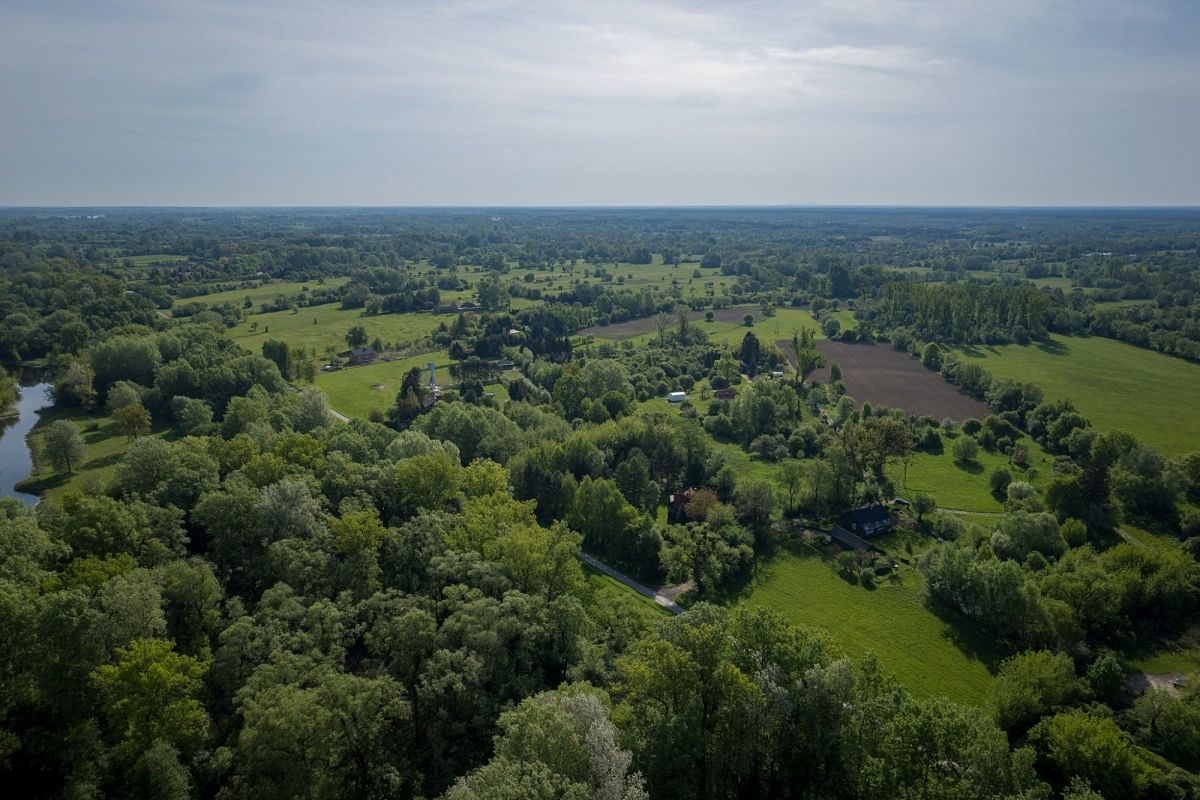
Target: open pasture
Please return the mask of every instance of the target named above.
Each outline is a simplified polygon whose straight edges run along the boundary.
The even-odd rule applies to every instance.
[[[924,492],[932,496],[943,509],[979,513],[999,513],[1002,509],[1001,501],[991,493],[989,479],[992,472],[999,467],[1007,470],[1015,481],[1027,481],[1042,490],[1052,473],[1052,458],[1031,438],[1023,437],[1020,443],[1028,449],[1030,458],[1029,470],[1024,471],[1014,465],[1004,453],[981,448],[975,460],[966,464],[956,462],[951,451],[955,438],[963,434],[957,433],[949,435],[943,434],[943,446],[940,452],[917,451],[906,468],[901,464],[889,464],[887,473],[900,495],[910,498],[918,492]]]
[[[345,335],[352,326],[360,325],[365,328],[369,342],[378,337],[389,345],[399,342],[414,343],[423,339],[433,331],[440,322],[451,322],[453,317],[425,312],[410,312],[399,314],[363,315],[361,309],[343,310],[339,304],[333,303],[290,311],[283,311],[253,315],[228,331],[229,336],[253,352],[261,352],[261,343],[269,339],[284,340],[293,348],[304,347],[314,351],[321,357],[329,346],[339,351],[346,349]]]
[[[1096,337],[1068,337],[1054,335],[1044,342],[1027,345],[984,346],[955,348],[957,357],[981,364],[996,377],[1028,381],[1040,386],[1049,400],[1068,399],[1100,430],[1124,430],[1159,449],[1165,455],[1176,456],[1200,449],[1200,426],[1197,421],[1200,393],[1200,365],[1111,339]]]
[[[714,318],[711,323],[704,320],[708,311],[689,311],[689,318],[709,336],[710,341],[737,346],[748,332],[753,332],[764,344],[790,336],[794,328],[814,330],[817,338],[824,338],[819,323],[806,308],[775,308],[772,316],[763,317],[758,305],[743,304],[712,311]],[[603,326],[594,326],[580,331],[580,335],[594,335],[597,339],[622,340],[647,340],[657,335],[657,317],[651,316]],[[844,329],[854,327],[855,323],[852,311],[842,310],[834,313]],[[743,319],[747,313],[755,317],[753,326],[746,326]]]
[[[350,417],[366,418],[372,410],[385,410],[393,404],[405,374],[414,367],[422,371],[422,386],[427,380],[427,364],[432,361],[438,365],[437,378],[440,383],[451,383],[448,368],[450,361],[447,351],[439,351],[390,361],[379,361],[368,365],[348,367],[338,370],[318,372],[315,383],[326,394],[333,409]]]
[[[982,706],[987,702],[992,677],[987,666],[995,660],[986,643],[973,639],[941,619],[927,608],[923,580],[917,571],[905,568],[895,580],[883,580],[872,590],[846,580],[835,571],[832,560],[807,544],[797,543],[761,563],[749,586],[736,598],[738,603],[769,608],[781,613],[789,622],[817,630],[846,654],[856,658],[873,651],[886,672],[894,673],[902,684],[925,696],[943,695],[957,702]]]
[[[200,302],[210,305],[231,302],[241,306],[247,296],[251,299],[253,306],[251,312],[256,311],[262,303],[270,301],[280,295],[293,295],[305,290],[314,291],[321,289],[336,288],[348,282],[349,277],[332,277],[317,281],[300,281],[266,282],[257,279],[244,281],[238,288],[189,297],[183,297],[175,299],[175,305]]]
[[[849,395],[859,404],[868,401],[874,405],[901,409],[911,414],[935,416],[940,419],[948,417],[957,421],[972,417],[981,418],[990,413],[986,405],[975,398],[963,393],[948,383],[937,373],[927,369],[909,355],[886,345],[871,343],[851,343],[825,340],[817,345],[830,363],[838,362]],[[813,380],[829,381],[829,366],[814,373]]]

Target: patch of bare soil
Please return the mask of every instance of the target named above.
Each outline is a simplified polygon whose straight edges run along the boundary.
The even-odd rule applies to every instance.
[[[957,421],[973,417],[982,418],[991,412],[985,404],[948,383],[937,373],[927,369],[911,356],[888,345],[821,340],[816,343],[829,363],[838,362],[848,394],[860,405],[864,402],[900,409],[914,415],[931,415],[940,419],[947,417]],[[830,373],[828,366],[813,373],[809,380],[828,382]],[[778,345],[791,356],[791,342],[780,341]]]

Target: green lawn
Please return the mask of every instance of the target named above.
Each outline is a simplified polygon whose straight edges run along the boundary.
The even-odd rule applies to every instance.
[[[350,367],[330,372],[318,372],[315,383],[327,396],[332,408],[350,417],[366,418],[373,409],[386,410],[394,401],[404,375],[414,366],[422,370],[422,386],[427,382],[427,365],[431,360],[438,364],[438,382],[449,383],[451,379],[448,372],[449,356],[445,350],[391,361],[379,361],[370,365]]]
[[[892,672],[907,687],[925,696],[942,695],[958,702],[982,706],[987,702],[992,677],[986,664],[995,662],[995,654],[982,642],[973,640],[937,617],[924,605],[925,595],[922,576],[910,569],[903,570],[901,577],[870,590],[839,577],[830,561],[808,545],[798,544],[769,561],[760,562],[758,573],[737,602],[775,609],[792,623],[819,630],[846,654],[855,658],[874,651],[885,670]]]
[[[1125,430],[1172,457],[1200,449],[1200,425],[1196,424],[1197,399],[1200,395],[1200,365],[1106,338],[1052,336],[1049,343],[955,349],[962,358],[980,363],[997,377],[1030,381],[1041,387],[1048,399],[1068,398],[1099,430]]]
[[[72,490],[82,490],[103,485],[111,478],[117,464],[130,445],[130,441],[110,418],[99,414],[91,415],[80,409],[55,406],[41,412],[39,421],[31,433],[36,438],[52,423],[61,419],[69,420],[79,428],[83,435],[86,447],[84,463],[70,475],[51,471],[48,466],[36,465],[33,476],[17,486],[18,490],[50,497]],[[152,436],[170,439],[178,434],[174,428],[156,423]],[[96,426],[94,430],[89,430],[92,424]]]
[[[651,599],[644,596],[614,579],[584,564],[585,584],[579,593],[585,607],[604,606],[612,607],[618,604],[623,604],[645,622],[650,625],[655,625],[669,615],[668,611]],[[635,601],[629,604],[628,600]]]
[[[253,311],[258,309],[263,302],[269,301],[280,295],[293,295],[305,290],[313,291],[341,286],[349,281],[348,277],[325,278],[320,284],[316,281],[290,282],[263,282],[256,279],[242,282],[249,285],[235,289],[191,297],[175,299],[176,305],[194,302],[200,302],[211,305],[232,302],[241,305],[246,297],[250,297],[253,304]]]
[[[950,435],[943,434],[943,451],[939,453],[918,452],[909,463],[906,479],[902,464],[889,465],[888,472],[900,495],[909,498],[917,492],[925,492],[933,496],[940,507],[973,512],[998,512],[1002,510],[1001,503],[990,493],[989,478],[994,469],[1002,467],[1008,470],[1015,480],[1026,480],[1041,489],[1052,473],[1052,458],[1033,440],[1026,437],[1020,441],[1029,449],[1032,477],[1011,464],[1005,454],[981,449],[976,460],[967,466],[955,462],[951,449],[958,434]]]
[[[168,254],[151,254],[149,255],[123,256],[110,259],[110,263],[114,265],[123,265],[128,260],[134,267],[141,267],[162,264],[171,264],[189,261],[187,256]]]
[[[452,322],[452,317],[435,315],[425,312],[364,316],[360,309],[344,310],[336,303],[300,309],[296,313],[285,311],[254,315],[228,331],[227,335],[253,352],[261,352],[262,342],[271,339],[283,340],[293,347],[306,347],[323,357],[328,346],[342,352],[347,348],[344,336],[353,325],[364,326],[370,342],[379,337],[387,347],[399,342],[411,344],[422,340],[434,330],[439,322]]]
[[[1200,673],[1200,646],[1188,650],[1176,651],[1164,651],[1145,658],[1132,660],[1133,665],[1142,671],[1149,673],[1155,673],[1178,672],[1186,674],[1195,674]]]

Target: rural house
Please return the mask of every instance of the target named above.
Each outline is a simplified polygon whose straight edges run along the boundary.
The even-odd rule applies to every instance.
[[[895,524],[893,519],[884,506],[874,503],[846,511],[841,515],[840,520],[842,527],[859,537],[870,537],[888,533]]]
[[[347,354],[348,360],[350,365],[362,365],[372,363],[375,358],[375,352],[372,347],[366,346],[352,348]]]
[[[668,522],[681,522],[685,520],[685,515],[686,507],[695,494],[696,488],[688,488],[682,491],[674,493],[668,496]]]

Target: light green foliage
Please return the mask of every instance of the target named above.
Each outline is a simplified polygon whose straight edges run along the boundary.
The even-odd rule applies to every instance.
[[[1145,784],[1146,766],[1136,753],[1128,737],[1111,719],[1089,715],[1083,711],[1075,710],[1062,713],[1046,719],[1031,731],[1030,738],[1057,778],[1063,783],[1079,777],[1104,797],[1136,797]]]
[[[151,418],[149,412],[139,403],[131,403],[120,407],[113,413],[113,419],[131,440],[144,436],[151,431]]]
[[[116,743],[118,757],[131,761],[158,741],[165,742],[187,757],[201,747],[208,735],[209,722],[207,714],[197,697],[207,665],[196,659],[175,653],[170,642],[159,640],[137,640],[118,650],[118,663],[99,667],[93,674],[93,678],[104,699],[105,717]]]
[[[46,429],[43,440],[43,453],[51,465],[57,470],[72,473],[82,462],[86,451],[85,442],[77,427],[68,420],[61,419],[55,421]]]
[[[1070,658],[1065,654],[1042,651],[1031,651],[1008,659],[1001,664],[993,689],[998,724],[1005,730],[1018,734],[1029,728],[1043,716],[1054,713],[1082,696],[1082,686],[1076,675]]]

